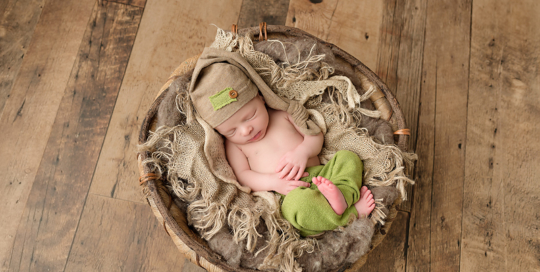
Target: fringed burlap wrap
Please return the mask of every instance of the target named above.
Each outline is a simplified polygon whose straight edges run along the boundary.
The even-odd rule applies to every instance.
[[[206,239],[210,239],[226,226],[233,232],[235,242],[245,244],[247,250],[268,254],[257,268],[285,271],[301,271],[300,267],[295,260],[305,252],[314,252],[316,240],[302,239],[289,223],[280,216],[278,197],[269,192],[258,192],[250,194],[250,189],[239,185],[226,159],[222,138],[214,129],[200,118],[194,110],[187,92],[179,92],[177,99],[177,108],[186,118],[185,124],[173,127],[160,127],[152,134],[147,143],[140,146],[140,151],[152,151],[152,157],[144,162],[160,174],[165,174],[175,194],[188,203],[187,216],[190,224]],[[333,68],[323,62],[324,56],[311,54],[306,60],[277,65],[271,57],[254,49],[252,42],[248,37],[238,37],[219,29],[216,40],[206,52],[211,57],[220,51],[237,52],[253,67],[265,84],[287,104],[283,109],[291,114],[296,124],[309,134],[316,134],[321,130],[325,135],[325,142],[320,156],[321,162],[325,163],[339,150],[346,149],[354,152],[363,160],[365,169],[364,183],[370,186],[396,186],[405,200],[405,184],[414,182],[405,176],[404,168],[413,166],[414,154],[402,153],[396,146],[376,144],[366,130],[355,127],[363,115],[378,118],[380,113],[361,108],[361,102],[367,99],[373,90],[367,90],[361,96],[347,77],[339,76],[328,77],[333,73]],[[385,214],[381,204],[372,214],[372,221],[384,224]],[[256,229],[263,220],[268,234],[263,236]],[[264,247],[257,247],[258,239],[266,239]]]

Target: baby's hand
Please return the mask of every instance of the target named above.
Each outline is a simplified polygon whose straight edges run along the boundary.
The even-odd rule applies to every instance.
[[[278,174],[272,174],[275,179],[274,183],[275,181],[274,191],[284,195],[286,195],[291,191],[296,188],[302,186],[306,187],[310,187],[310,183],[297,180],[286,180],[278,177]],[[301,175],[301,177],[305,177],[309,176],[309,173],[305,172]]]
[[[301,152],[292,152],[287,152],[280,160],[275,170],[276,173],[279,173],[279,178],[283,179],[292,180],[299,180],[304,172],[309,157]]]

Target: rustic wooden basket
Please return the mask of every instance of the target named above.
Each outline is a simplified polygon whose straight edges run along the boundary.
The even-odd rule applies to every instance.
[[[176,205],[171,194],[160,179],[145,166],[141,163],[151,155],[147,152],[137,154],[140,176],[139,180],[152,211],[176,245],[186,258],[209,271],[256,271],[249,269],[232,267],[218,254],[212,251],[204,240],[198,236],[196,232],[188,226],[185,212]],[[404,118],[398,103],[386,86],[374,73],[361,62],[355,58],[334,45],[323,41],[299,29],[283,26],[267,26],[262,24],[259,28],[255,27],[238,30],[238,35],[249,35],[255,44],[258,40],[267,39],[280,39],[293,37],[313,39],[330,48],[337,58],[349,64],[354,68],[356,76],[363,80],[367,80],[377,87],[378,91],[370,97],[371,102],[382,114],[382,118],[390,122],[396,138],[396,143],[401,150],[406,151],[409,132],[405,127]],[[187,70],[185,66],[197,61],[199,54],[183,62],[173,73],[166,84],[162,87],[143,122],[139,136],[139,144],[146,142],[150,131],[155,129],[156,120],[158,108],[164,97],[165,91],[176,78]],[[399,196],[390,209],[385,225],[378,228],[372,239],[371,252],[386,236],[397,213],[396,206],[402,201]],[[357,271],[367,260],[369,252],[353,264],[345,264],[333,271]],[[233,31],[237,30],[233,26]]]

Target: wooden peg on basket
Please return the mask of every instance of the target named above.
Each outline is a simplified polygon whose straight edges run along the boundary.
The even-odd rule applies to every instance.
[[[238,26],[236,24],[232,24],[232,27],[231,32],[236,35],[238,34]]]
[[[395,130],[394,135],[410,135],[410,129],[401,129],[396,131]]]
[[[266,22],[261,22],[259,25],[260,32],[259,35],[259,41],[265,40],[269,39],[267,37],[267,26]]]
[[[147,173],[139,177],[139,185],[143,185],[147,182],[151,180],[155,180],[159,179],[159,176],[154,173]]]

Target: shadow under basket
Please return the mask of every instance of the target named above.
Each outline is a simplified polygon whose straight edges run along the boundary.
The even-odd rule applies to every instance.
[[[173,194],[166,187],[156,174],[152,173],[148,167],[144,166],[142,162],[152,155],[148,152],[142,152],[137,155],[140,175],[142,177],[139,181],[143,189],[147,201],[155,215],[182,254],[193,263],[210,271],[258,271],[250,269],[231,267],[219,254],[215,253],[201,237],[188,225],[185,211],[173,199]],[[387,87],[373,72],[357,59],[334,45],[323,41],[305,32],[295,28],[282,26],[267,26],[261,27],[255,27],[238,30],[239,35],[248,35],[255,45],[259,40],[268,39],[280,40],[293,38],[304,39],[311,39],[329,48],[335,56],[337,61],[345,65],[350,65],[354,72],[355,81],[370,84],[378,89],[369,99],[374,107],[381,112],[381,118],[389,122],[394,132],[394,138],[397,145],[403,152],[407,148],[408,134],[402,112],[397,101]],[[165,91],[178,76],[189,70],[185,66],[195,62],[199,58],[199,54],[183,62],[175,71],[159,92],[142,125],[139,135],[139,144],[146,142],[149,136],[149,132],[155,130],[158,109],[165,96]],[[370,251],[352,264],[345,263],[333,271],[356,271],[365,263],[369,254],[386,236],[397,213],[396,206],[402,201],[399,196],[390,208],[384,225],[377,228],[372,238]]]

